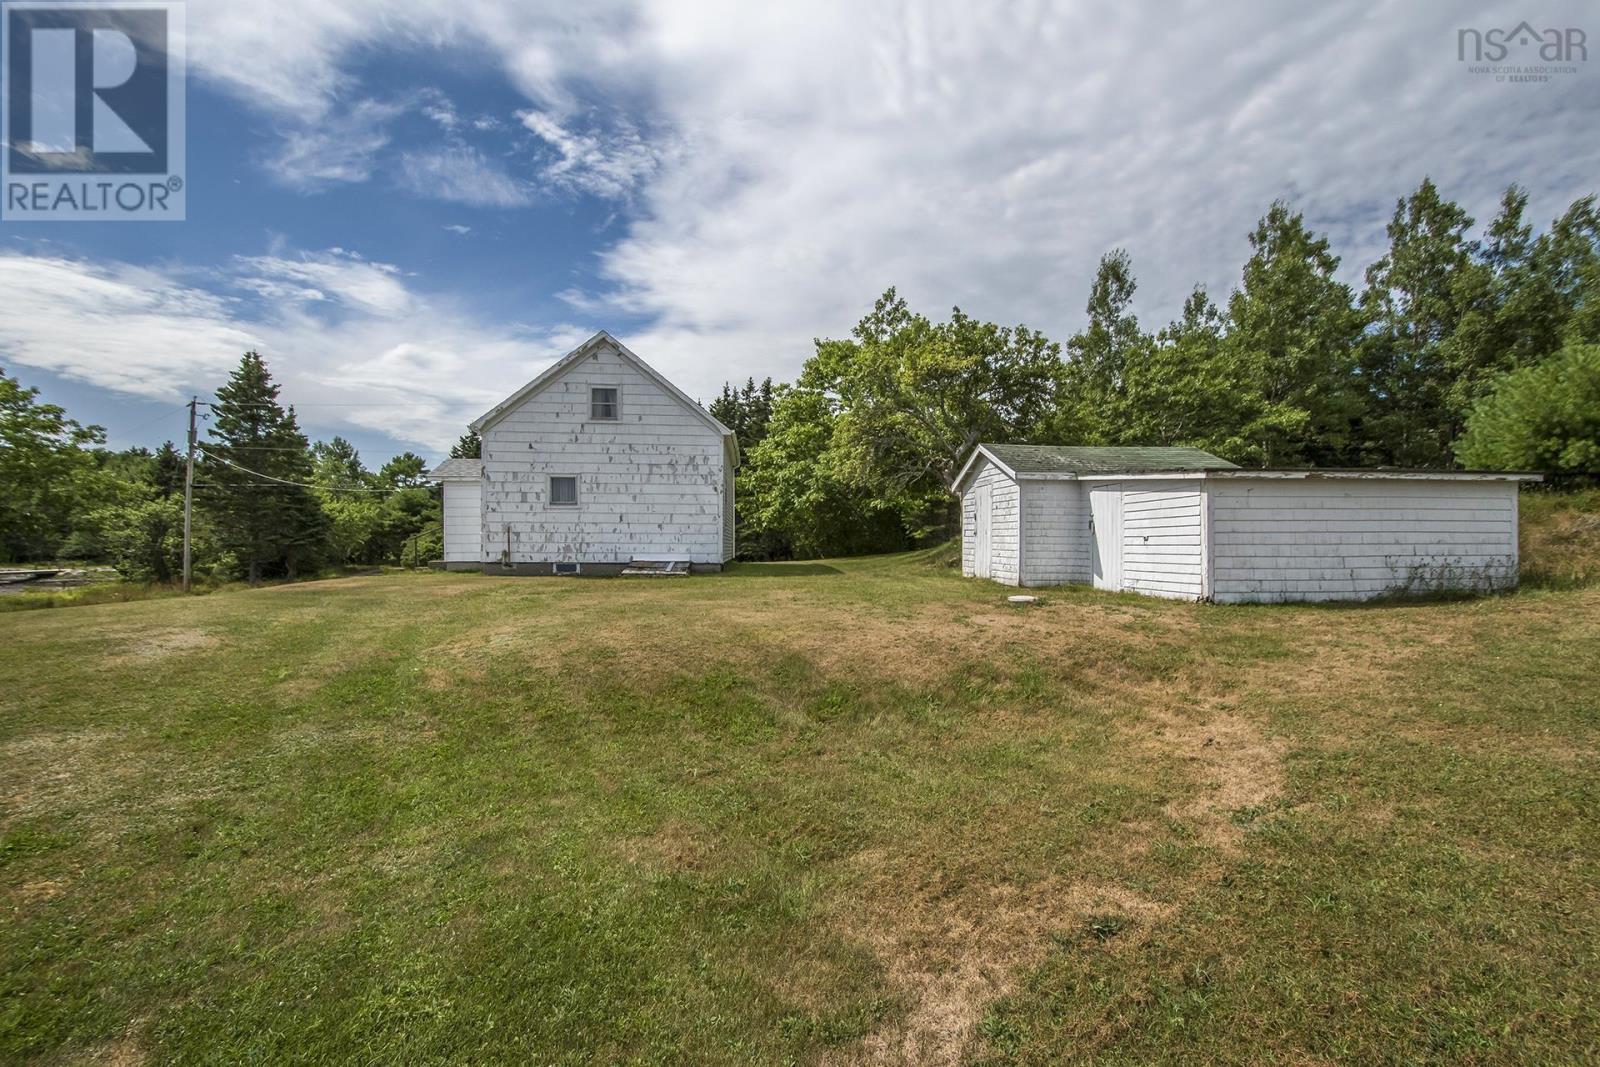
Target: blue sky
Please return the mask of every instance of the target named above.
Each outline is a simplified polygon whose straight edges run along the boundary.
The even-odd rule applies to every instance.
[[[1223,299],[1247,253],[1245,234],[1274,197],[1286,197],[1334,241],[1352,283],[1380,249],[1392,204],[1427,174],[1484,221],[1507,182],[1526,185],[1539,221],[1597,187],[1600,56],[1539,84],[1508,84],[1457,60],[1458,29],[1533,23],[1600,29],[1591,6],[1336,4],[1292,16],[1283,4],[1180,4],[1153,15],[1131,4],[585,4],[399,0],[194,0],[189,6],[188,221],[180,223],[0,224],[0,366],[128,446],[181,436],[181,401],[218,385],[245,346],[261,348],[312,436],[348,435],[373,465],[402,448],[437,458],[469,421],[598,327],[611,330],[693,395],[709,398],[725,378],[793,376],[817,336],[842,335],[888,284],[934,315],[955,304],[983,318],[1034,325],[1064,340],[1077,326],[1098,256],[1125,246],[1141,281],[1139,312],[1157,326],[1199,281]]]

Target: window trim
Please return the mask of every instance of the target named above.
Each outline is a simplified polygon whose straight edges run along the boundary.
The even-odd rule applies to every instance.
[[[590,392],[589,402],[590,406],[589,421],[620,422],[622,413],[622,388],[620,384],[592,383],[589,388]],[[615,397],[613,403],[615,413],[612,417],[595,416],[595,390],[604,389],[613,390]]]
[[[575,508],[579,506],[581,498],[578,475],[573,474],[549,474],[547,485],[547,498],[546,503],[548,507],[567,508]],[[569,502],[555,500],[555,482],[559,479],[570,479],[573,484],[573,499]]]

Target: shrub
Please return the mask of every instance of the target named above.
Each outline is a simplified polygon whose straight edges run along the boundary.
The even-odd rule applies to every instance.
[[[1600,471],[1600,345],[1570,345],[1541,363],[1510,372],[1499,381],[1493,392],[1475,407],[1456,449],[1457,458],[1468,467],[1569,472]]]

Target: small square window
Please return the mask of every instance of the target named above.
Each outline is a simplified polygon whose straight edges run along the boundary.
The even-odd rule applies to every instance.
[[[593,387],[591,391],[591,419],[613,421],[619,419],[619,390],[614,387]]]
[[[551,476],[550,481],[550,494],[549,501],[552,506],[576,506],[578,502],[577,491],[577,478],[573,476]]]

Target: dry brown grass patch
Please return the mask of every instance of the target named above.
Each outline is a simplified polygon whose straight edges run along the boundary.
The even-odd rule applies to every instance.
[[[710,864],[715,846],[697,829],[682,821],[674,819],[668,821],[652,833],[625,839],[620,843],[619,852],[628,863],[651,870],[670,873],[693,872],[703,870]]]
[[[171,656],[208,650],[220,647],[222,643],[220,639],[197,628],[169,628],[148,632],[124,632],[115,636],[121,643],[118,650],[107,656],[107,663],[111,665],[125,665],[152,662]]]
[[[866,903],[846,913],[846,935],[866,944],[883,963],[891,987],[911,1005],[906,1017],[867,1036],[859,1045],[828,1057],[835,1064],[946,1064],[958,1062],[975,1038],[977,1024],[989,1004],[1013,990],[1022,973],[1041,962],[1054,944],[1052,935],[1081,925],[1092,916],[1115,915],[1126,924],[1123,936],[1134,944],[1174,909],[1117,883],[1048,876],[1030,883],[972,884],[927,871],[919,884],[907,872],[884,869],[884,852],[875,849],[855,856],[855,865],[875,870],[859,897]]]
[[[121,754],[127,734],[111,730],[87,730],[67,733],[34,734],[0,743],[0,765],[5,768],[4,783],[5,793],[0,802],[0,828],[15,819],[44,811],[59,811],[90,807],[139,770]]]
[[[1191,824],[1202,841],[1222,850],[1235,850],[1241,834],[1230,818],[1233,813],[1266,805],[1280,795],[1283,785],[1283,744],[1264,735],[1258,726],[1240,714],[1225,712],[1165,712],[1152,716],[1146,742],[1188,766],[1196,787],[1191,795],[1169,802],[1166,813]]]

